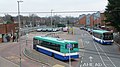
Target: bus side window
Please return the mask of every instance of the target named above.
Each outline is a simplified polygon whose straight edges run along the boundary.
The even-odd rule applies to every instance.
[[[94,36],[98,38],[102,39],[102,35],[101,34],[93,33]]]
[[[42,43],[41,39],[40,41],[39,39],[39,45],[43,44]]]
[[[102,37],[101,34],[98,34],[98,38],[102,39],[100,38]]]
[[[60,45],[58,44],[54,44],[54,45],[53,49],[60,52]]]
[[[50,49],[52,49],[60,52],[60,45],[58,44],[53,43],[49,43],[49,45],[48,45]]]
[[[42,46],[45,46],[46,44],[45,40],[44,42],[43,40],[41,43]]]
[[[74,44],[74,48],[78,48],[78,44]]]

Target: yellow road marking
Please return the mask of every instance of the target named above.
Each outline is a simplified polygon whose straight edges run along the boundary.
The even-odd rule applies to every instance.
[[[65,66],[57,64],[52,67],[65,67]]]

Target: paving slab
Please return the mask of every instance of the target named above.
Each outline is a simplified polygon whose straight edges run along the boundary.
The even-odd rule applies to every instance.
[[[0,58],[0,67],[18,67],[20,66],[16,64],[12,62],[11,62],[8,60],[1,57]]]

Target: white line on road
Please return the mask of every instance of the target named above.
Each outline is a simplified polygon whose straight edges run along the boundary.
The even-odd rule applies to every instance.
[[[101,47],[97,44],[100,49],[102,50],[109,60],[113,65],[115,67],[116,67],[112,60],[110,58]]]
[[[103,60],[103,59],[99,51],[98,50],[97,45],[96,47],[94,40],[93,42],[95,47],[98,53],[101,60],[105,67],[107,67],[104,61]]]
[[[82,64],[82,59],[81,62]]]

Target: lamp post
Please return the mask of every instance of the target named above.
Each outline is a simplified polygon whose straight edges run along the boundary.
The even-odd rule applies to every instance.
[[[74,47],[71,46],[73,45],[69,43],[68,45],[67,43],[67,47],[69,50],[69,67],[71,67],[71,60],[70,53],[70,49]]]
[[[53,22],[52,15],[52,11],[54,10],[51,10],[51,28],[52,26],[52,20]]]
[[[19,3],[24,1],[17,1],[18,5],[18,16],[19,28],[19,44],[20,56],[20,67],[21,67],[21,46],[20,41],[21,31],[21,27],[20,14],[20,8]]]

